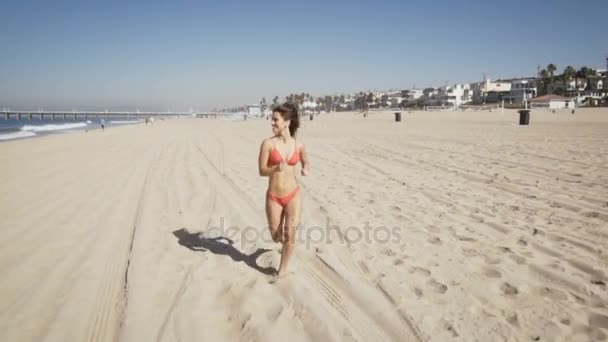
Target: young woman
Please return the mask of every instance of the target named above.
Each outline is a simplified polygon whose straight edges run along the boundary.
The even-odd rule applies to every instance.
[[[301,141],[295,140],[296,132],[299,127],[299,118],[296,107],[288,102],[273,109],[272,122],[273,136],[264,140],[261,145],[259,156],[259,175],[265,177],[269,177],[269,183],[266,195],[266,213],[272,238],[276,242],[281,242],[283,245],[278,275],[285,275],[289,260],[293,252],[295,241],[295,231],[299,221],[301,210],[301,196],[296,177],[296,164],[301,163],[301,176],[307,176],[311,170],[305,148]]]

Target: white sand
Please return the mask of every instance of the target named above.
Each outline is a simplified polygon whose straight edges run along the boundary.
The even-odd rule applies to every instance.
[[[257,176],[257,153],[261,139],[271,133],[268,121],[176,120],[83,133],[66,134],[0,144],[0,341],[293,341],[305,340],[494,341],[602,341],[608,336],[608,276],[608,110],[577,110],[577,114],[533,110],[530,127],[517,126],[516,112],[415,112],[396,124],[391,113],[373,113],[367,118],[348,112],[304,121],[301,134],[311,154],[312,176],[301,179],[304,199],[303,225],[289,276],[276,282],[263,271],[279,265],[278,245],[270,243],[263,211],[266,179]],[[233,245],[198,237],[198,233],[217,236],[221,221],[225,229],[220,234],[233,240]],[[330,231],[331,241],[319,236],[328,222],[337,228]],[[356,241],[367,230],[369,240]]]

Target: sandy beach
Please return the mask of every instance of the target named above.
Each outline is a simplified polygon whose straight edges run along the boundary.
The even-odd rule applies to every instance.
[[[267,120],[240,121],[180,119],[158,122],[153,126],[137,125],[0,143],[0,274],[0,341],[12,341],[331,341],[597,341],[608,340],[608,109],[579,109],[575,112],[533,110],[530,126],[518,126],[516,110],[405,113],[399,124],[389,112],[325,114],[302,123],[301,135],[310,153],[312,175],[300,178],[304,203],[295,255],[289,276],[276,281],[268,274],[278,266],[280,245],[272,243],[267,228],[263,202],[268,180],[258,175],[257,160],[260,141],[272,133]]]

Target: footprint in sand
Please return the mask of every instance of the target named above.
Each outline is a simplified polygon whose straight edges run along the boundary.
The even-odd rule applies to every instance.
[[[503,312],[503,315],[506,321],[513,326],[518,327],[520,327],[518,319],[518,316],[516,312]]]
[[[500,252],[505,253],[512,253],[512,250],[508,247],[503,246],[499,246],[498,248]]]
[[[597,212],[586,212],[582,214],[584,216],[590,218],[597,218],[601,215]]]
[[[441,244],[441,239],[439,237],[433,236],[426,240],[429,242],[429,243],[439,245]]]
[[[397,254],[396,252],[389,248],[387,249],[386,249],[381,253],[387,256],[396,256]]]
[[[548,267],[549,267],[553,269],[558,270],[562,272],[565,272],[566,269],[558,262],[560,261],[555,261],[550,263],[549,262]]]
[[[501,272],[494,268],[484,267],[482,274],[489,278],[501,278],[502,275]]]
[[[600,328],[607,329],[608,329],[608,316],[603,315],[595,313],[593,313],[589,315],[589,325]]]
[[[591,284],[596,285],[605,290],[606,288],[606,282],[602,280],[598,279],[594,279],[590,280],[590,282]]]
[[[590,339],[592,341],[602,341],[606,340],[606,334],[602,332],[602,330],[594,327],[581,324],[576,324],[572,329],[573,333],[576,334],[582,334],[587,335]]]
[[[453,324],[453,323],[450,322],[443,319],[441,319],[439,323],[441,327],[442,327],[447,331],[451,333],[452,337],[459,337],[459,335]]]
[[[514,296],[518,294],[519,293],[518,288],[506,282],[505,282],[500,286],[500,290],[504,295],[509,296]]]
[[[514,260],[517,264],[525,264],[527,259],[521,256],[517,255],[509,255],[510,258]]]
[[[463,248],[462,250],[462,254],[465,256],[470,257],[474,257],[479,255],[477,251],[474,249]]]
[[[442,294],[446,292],[448,288],[446,285],[436,281],[435,279],[430,279],[427,283],[427,284],[434,292]]]
[[[541,296],[549,298],[553,300],[557,300],[562,301],[569,299],[568,298],[567,294],[557,289],[546,287],[541,287],[534,290],[532,292]]]
[[[458,240],[468,242],[476,242],[477,240],[473,238],[461,235],[455,234],[454,235]]]
[[[495,265],[495,264],[499,264],[503,261],[499,258],[493,258],[489,256],[484,255],[483,257],[486,264]]]
[[[410,267],[409,273],[413,273],[427,277],[431,274],[430,270],[429,270],[425,268],[415,266],[411,268]]]

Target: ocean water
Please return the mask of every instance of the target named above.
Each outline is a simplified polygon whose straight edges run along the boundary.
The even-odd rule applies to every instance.
[[[88,130],[101,129],[100,119],[79,119],[75,120],[71,119],[57,119],[53,120],[47,119],[35,119],[29,120],[23,119],[19,120],[15,119],[4,119],[0,118],[0,142],[11,140],[29,138],[51,134],[65,133]],[[105,125],[107,129],[113,126],[131,124],[138,124],[144,122],[143,120],[122,119],[115,119],[111,120],[105,120]]]

